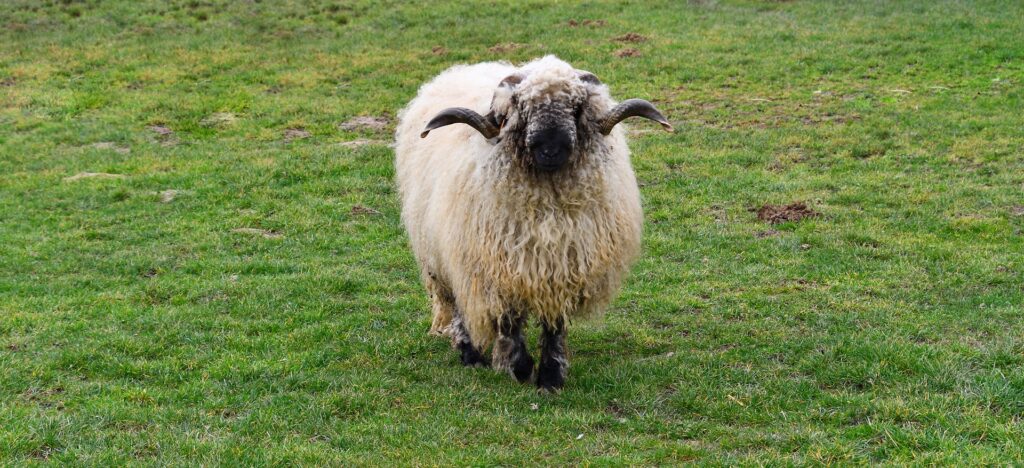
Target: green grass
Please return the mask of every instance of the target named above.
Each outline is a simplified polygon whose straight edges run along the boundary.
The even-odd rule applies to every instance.
[[[900,463],[1013,465],[1024,461],[1024,4],[1008,1],[906,1],[474,2],[434,1],[420,6],[392,2],[8,0],[0,9],[0,464],[246,464],[595,465]],[[347,131],[337,125],[359,115],[393,118],[423,82],[453,63],[503,59],[521,62],[550,52],[598,75],[618,97],[652,99],[677,125],[673,135],[634,121],[632,146],[646,211],[643,257],[604,319],[571,328],[572,369],[564,393],[550,397],[488,370],[461,368],[448,343],[427,336],[429,306],[399,221],[388,129]],[[750,208],[806,200],[822,217],[772,227],[758,220]],[[611,40],[631,31],[649,38],[636,44]],[[126,176],[64,180],[83,171]],[[338,144],[359,138],[386,141],[353,148]],[[304,129],[310,137],[284,139],[288,129]],[[635,48],[641,56],[618,58],[623,48]]]

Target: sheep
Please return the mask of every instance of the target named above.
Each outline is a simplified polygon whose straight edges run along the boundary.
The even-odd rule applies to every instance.
[[[670,132],[673,127],[650,102],[634,99],[615,104],[606,86],[592,73],[576,69],[555,56],[542,57],[517,68],[505,61],[453,66],[420,88],[417,96],[399,113],[395,150],[396,177],[402,204],[401,217],[432,304],[431,334],[448,336],[466,366],[487,366],[483,353],[493,343],[490,366],[523,382],[534,378],[538,389],[555,392],[563,387],[567,372],[566,327],[571,320],[597,315],[608,305],[639,252],[642,229],[641,202],[624,131],[615,125],[627,117],[640,116],[656,121]],[[524,329],[530,315],[539,322],[541,355],[538,369],[525,344]],[[485,116],[471,109],[489,109]]]

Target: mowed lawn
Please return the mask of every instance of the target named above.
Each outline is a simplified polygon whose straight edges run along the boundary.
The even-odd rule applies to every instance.
[[[1013,1],[716,1],[548,2],[192,1],[6,0],[0,7],[0,465],[51,464],[648,465],[659,464],[1024,463],[1024,4]],[[598,75],[619,99],[642,97],[657,103],[678,129],[670,135],[643,121],[630,121],[632,154],[646,210],[643,255],[606,317],[570,328],[571,375],[562,394],[547,395],[486,369],[464,369],[446,341],[428,336],[429,305],[399,219],[390,143],[397,113],[424,82],[452,64],[493,60],[521,62],[550,53]],[[758,218],[759,207],[803,202],[819,216],[776,224]]]

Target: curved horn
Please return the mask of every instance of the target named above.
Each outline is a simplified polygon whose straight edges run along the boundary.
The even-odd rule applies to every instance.
[[[445,126],[457,123],[461,123],[469,125],[482,134],[485,138],[490,139],[495,137],[499,134],[499,130],[492,120],[470,109],[460,107],[446,108],[440,112],[430,120],[421,134],[421,138],[425,138],[430,131]]]
[[[612,109],[601,119],[600,126],[600,130],[602,134],[606,135],[610,133],[613,127],[626,118],[637,116],[646,118],[657,122],[667,131],[671,132],[674,130],[672,126],[668,121],[650,102],[640,99],[629,99],[620,103]]]

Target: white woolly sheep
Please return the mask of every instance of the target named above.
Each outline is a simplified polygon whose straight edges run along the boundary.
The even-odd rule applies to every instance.
[[[540,361],[535,378],[539,388],[555,392],[563,386],[567,367],[565,340],[568,321],[599,313],[612,298],[639,251],[642,227],[640,196],[623,130],[615,125],[627,117],[641,116],[658,122],[671,132],[669,122],[648,102],[634,98],[616,105],[599,79],[550,55],[517,68],[505,62],[453,66],[422,87],[414,100],[401,112],[396,134],[396,173],[402,201],[402,218],[432,302],[432,333],[448,335],[465,365],[486,365],[482,354],[493,341],[491,366],[524,382],[534,374],[534,361],[526,348],[523,332],[528,316],[536,317],[542,328]],[[489,109],[485,116],[469,109]],[[437,130],[453,123],[467,124]]]

